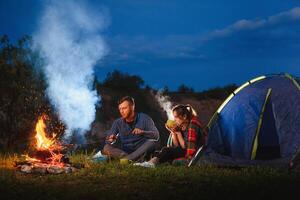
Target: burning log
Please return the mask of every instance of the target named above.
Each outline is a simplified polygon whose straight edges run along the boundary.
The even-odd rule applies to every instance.
[[[29,152],[28,156],[31,158],[34,158],[40,161],[41,162],[46,163],[52,160],[53,158],[53,154],[58,155],[59,155],[60,161],[60,162],[65,163],[70,163],[69,159],[66,154],[63,154],[63,152],[55,151],[51,152],[47,150],[39,150],[35,151]]]
[[[51,155],[50,151],[46,150],[39,150],[35,151],[29,152],[28,156],[32,158],[33,158],[37,159],[41,161],[45,161],[49,159],[50,157],[51,159],[52,153]]]

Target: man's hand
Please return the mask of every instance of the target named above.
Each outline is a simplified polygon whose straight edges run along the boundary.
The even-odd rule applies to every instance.
[[[140,135],[144,133],[144,130],[138,129],[140,128],[136,128],[131,132],[136,135]]]
[[[115,141],[117,138],[118,137],[114,134],[108,136],[107,135],[106,140],[111,143]]]

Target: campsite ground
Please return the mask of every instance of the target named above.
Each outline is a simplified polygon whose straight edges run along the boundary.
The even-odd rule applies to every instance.
[[[260,168],[256,167],[239,169],[219,168],[212,166],[205,166],[188,168],[181,166],[172,166],[168,165],[160,166],[154,169],[148,169],[126,165],[121,165],[117,162],[107,163],[100,163],[94,164],[89,161],[87,155],[79,154],[71,157],[72,162],[76,162],[85,163],[86,167],[75,173],[70,174],[52,175],[44,175],[24,174],[17,171],[13,168],[14,161],[19,160],[19,155],[7,155],[1,155],[0,162],[0,189],[1,199],[99,199],[202,199],[214,199],[218,198],[227,199],[271,199],[286,198],[290,196],[298,196],[300,193],[299,187],[300,183],[300,172],[295,171],[291,173],[283,170],[276,170],[268,168]]]

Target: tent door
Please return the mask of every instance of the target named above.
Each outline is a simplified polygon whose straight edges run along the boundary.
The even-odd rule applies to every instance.
[[[256,152],[255,157],[252,157],[252,159],[259,160],[269,160],[273,159],[280,158],[280,150],[279,139],[275,123],[274,113],[271,96],[271,90],[269,89],[265,104],[261,115],[262,116],[261,121],[259,124],[257,136],[257,141]]]

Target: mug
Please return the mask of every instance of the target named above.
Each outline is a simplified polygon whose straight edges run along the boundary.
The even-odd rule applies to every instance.
[[[126,158],[121,158],[120,160],[120,164],[124,165],[129,164],[129,160]]]

